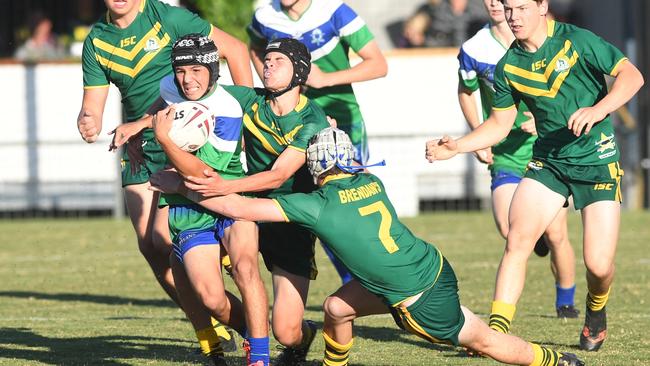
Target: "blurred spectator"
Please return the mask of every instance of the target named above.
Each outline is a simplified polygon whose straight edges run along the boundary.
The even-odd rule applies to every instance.
[[[480,1],[472,0],[428,0],[425,4],[421,5],[414,14],[406,21],[404,26],[402,47],[459,47],[464,41],[487,21]]]
[[[30,36],[25,43],[16,50],[14,57],[24,61],[33,61],[55,59],[64,57],[65,55],[62,48],[58,44],[55,36],[52,30],[53,25],[50,19],[40,12],[35,12],[30,18],[28,22],[28,27]]]

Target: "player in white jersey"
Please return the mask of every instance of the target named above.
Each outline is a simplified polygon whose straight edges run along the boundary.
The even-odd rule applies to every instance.
[[[484,4],[491,22],[462,45],[458,58],[460,64],[458,94],[460,106],[471,129],[477,128],[481,124],[473,93],[480,89],[483,119],[488,118],[494,97],[494,68],[515,38],[506,21],[502,3],[497,0],[484,0]],[[513,195],[532,156],[532,146],[536,138],[534,120],[525,105],[521,102],[516,121],[509,135],[503,140],[493,147],[476,152],[478,160],[489,165],[492,178],[492,205],[495,222],[502,237],[507,238],[509,228],[508,213]],[[579,312],[574,308],[575,280],[575,256],[568,238],[567,223],[567,208],[563,208],[537,243],[551,251],[551,269],[555,278],[556,296],[555,308],[559,318],[576,318]]]
[[[248,353],[248,364],[267,366],[269,361],[268,336],[268,317],[266,293],[259,274],[257,258],[257,228],[254,222],[236,222],[221,216],[211,214],[179,195],[163,195],[160,205],[169,205],[169,223],[175,254],[171,259],[173,273],[179,298],[200,340],[211,327],[210,320],[202,315],[206,308],[215,318],[237,330],[246,340],[245,349]],[[207,168],[217,170],[227,179],[241,178],[244,174],[240,159],[244,112],[239,101],[217,82],[219,72],[218,63],[218,51],[212,40],[199,34],[189,34],[176,41],[172,49],[172,63],[175,74],[164,77],[160,83],[160,99],[150,110],[159,110],[151,122],[157,139],[174,167],[183,175],[198,174]],[[215,127],[206,144],[193,153],[183,151],[172,142],[168,135],[175,111],[174,105],[189,100],[199,101],[215,114]],[[221,276],[220,257],[222,253],[220,244],[226,246],[231,257],[235,282],[240,290],[244,303],[243,309],[237,298],[225,290]],[[215,341],[208,338],[202,350],[218,365],[225,364],[220,353],[206,350]]]
[[[262,77],[263,63],[263,52],[268,41],[284,37],[298,39],[309,49],[312,59],[312,69],[306,84],[308,88],[304,94],[323,109],[327,115],[335,119],[337,127],[345,131],[350,137],[355,148],[356,160],[361,164],[366,164],[368,157],[366,129],[351,83],[364,81],[384,77],[388,71],[386,61],[364,20],[352,9],[340,0],[273,0],[256,10],[248,31],[251,41],[251,58],[258,74]],[[325,250],[341,277],[344,284],[353,278],[324,245]],[[349,66],[349,48],[360,56],[361,62],[353,67]]]

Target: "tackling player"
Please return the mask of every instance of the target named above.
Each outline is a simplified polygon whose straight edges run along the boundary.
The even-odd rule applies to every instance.
[[[494,97],[494,68],[515,38],[505,19],[502,3],[498,0],[484,0],[484,4],[491,22],[462,45],[458,57],[460,65],[459,74],[458,96],[461,109],[471,129],[478,128],[480,122],[473,93],[480,90],[483,119],[488,118]],[[492,179],[491,189],[493,214],[499,233],[506,239],[508,232],[508,213],[514,192],[525,173],[526,167],[532,156],[532,148],[536,138],[535,122],[525,104],[520,102],[515,122],[507,137],[492,147],[475,152],[478,160],[489,165]],[[567,216],[568,208],[562,208],[535,246],[535,252],[543,257],[551,250],[551,269],[555,278],[556,296],[555,308],[558,318],[576,318],[580,312],[574,308],[575,282],[575,256],[569,241],[567,227]]]
[[[380,180],[372,174],[359,172],[360,168],[353,165],[354,150],[351,142],[343,131],[328,127],[312,138],[307,149],[307,162],[310,173],[319,186],[318,191],[277,196],[273,199],[250,199],[235,195],[201,200],[196,194],[187,191],[176,173],[162,172],[152,177],[152,186],[163,191],[180,191],[193,197],[204,207],[236,219],[295,223],[314,232],[350,270],[354,278],[326,299],[323,306],[325,313],[323,331],[325,346],[323,366],[348,365],[350,351],[353,344],[353,322],[356,318],[376,314],[393,313],[399,326],[430,342],[460,345],[474,349],[503,363],[536,366],[581,366],[585,364],[574,355],[555,351],[491,329],[468,309],[460,305],[456,277],[451,266],[436,247],[418,238],[399,220]]]
[[[187,10],[168,5],[158,0],[103,0],[108,10],[104,17],[94,24],[90,33],[84,43],[82,58],[84,94],[77,124],[82,138],[89,143],[95,142],[102,128],[102,119],[110,83],[116,85],[121,92],[123,110],[127,121],[110,133],[114,135],[110,147],[111,151],[126,143],[122,160],[122,184],[128,212],[136,234],[140,251],[147,261],[160,285],[172,300],[179,304],[169,264],[170,244],[166,208],[157,209],[158,195],[148,190],[150,174],[162,168],[166,162],[165,154],[153,138],[153,131],[141,123],[133,123],[144,115],[146,110],[158,98],[159,81],[173,72],[169,60],[172,45],[180,36],[194,32],[210,36],[220,47],[222,56],[227,60],[234,82],[245,85],[252,85],[252,77],[246,45]],[[227,332],[222,330],[221,337],[230,338]]]
[[[274,0],[256,10],[248,31],[250,37],[251,58],[258,74],[262,77],[264,48],[268,42],[280,37],[291,37],[299,40],[307,47],[312,57],[312,69],[306,82],[307,87],[305,95],[323,109],[327,115],[335,119],[338,127],[347,132],[355,145],[357,163],[366,164],[368,157],[368,147],[365,124],[351,84],[383,77],[387,74],[387,63],[366,23],[347,5],[339,0]],[[344,283],[351,279],[347,271],[324,246],[326,252],[335,266]],[[350,66],[349,51],[350,47],[362,60],[353,67]]]
[[[598,351],[607,335],[606,306],[614,274],[614,260],[620,223],[621,177],[623,173],[618,164],[619,154],[609,114],[630,100],[643,84],[643,77],[636,67],[616,48],[591,32],[574,26],[546,19],[548,0],[503,0],[506,18],[516,40],[498,64],[494,73],[496,96],[490,117],[471,133],[457,140],[447,137],[426,142],[426,157],[430,162],[448,159],[460,152],[476,151],[494,145],[508,134],[515,120],[519,103],[524,102],[534,115],[538,134],[529,168],[514,194],[509,215],[510,228],[505,251],[498,270],[490,322],[491,328],[507,332],[524,285],[526,263],[536,241],[557,215],[569,197],[573,196],[575,208],[581,210],[583,225],[583,250],[587,276],[586,314],[584,327],[580,335],[580,348],[589,351]],[[613,76],[615,80],[609,92],[604,78],[605,74]]]

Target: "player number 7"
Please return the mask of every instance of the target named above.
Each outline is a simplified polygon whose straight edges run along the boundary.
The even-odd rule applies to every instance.
[[[385,204],[381,201],[376,201],[376,202],[358,209],[361,216],[366,216],[378,212],[381,216],[381,222],[380,222],[378,235],[381,242],[387,251],[391,254],[395,252],[399,249],[394,240],[390,235],[390,229],[392,222],[392,218]]]

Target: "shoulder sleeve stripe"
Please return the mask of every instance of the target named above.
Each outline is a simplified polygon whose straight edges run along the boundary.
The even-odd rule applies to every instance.
[[[285,212],[280,204],[276,199],[272,199],[272,200],[276,205],[280,211],[283,217],[286,222],[290,222],[290,221]]]
[[[105,85],[88,86],[84,86],[83,88],[85,89],[89,89],[104,88],[109,87],[109,84],[107,84]]]
[[[508,107],[493,107],[492,109],[496,111],[502,111],[509,110],[516,107],[514,103],[513,105],[512,105]]]
[[[347,4],[341,3],[339,7],[336,9],[331,18],[335,25],[337,30],[341,30],[352,22],[355,21],[359,21],[363,22],[357,15]]]
[[[296,150],[300,152],[305,153],[306,150],[302,148],[296,146],[290,145],[286,147],[289,148]]]
[[[614,76],[618,74],[618,69],[619,67],[623,62],[628,60],[628,58],[626,57],[624,57],[616,63],[609,74],[610,76]]]

